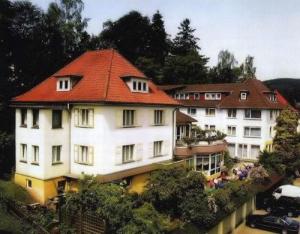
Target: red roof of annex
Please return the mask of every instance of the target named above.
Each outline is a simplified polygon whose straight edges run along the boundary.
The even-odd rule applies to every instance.
[[[97,102],[120,103],[143,104],[174,105],[179,105],[177,101],[169,97],[166,93],[161,90],[149,80],[148,81],[149,93],[143,93],[131,92],[131,91],[123,79],[125,77],[138,77],[144,79],[148,79],[145,75],[115,50],[111,49],[105,49],[107,50],[90,51],[86,52],[51,76],[27,92],[12,99],[13,103],[31,103],[40,102],[44,103],[67,102]],[[78,83],[69,91],[60,92],[56,90],[57,77],[63,77],[66,76],[77,76],[81,77]]]

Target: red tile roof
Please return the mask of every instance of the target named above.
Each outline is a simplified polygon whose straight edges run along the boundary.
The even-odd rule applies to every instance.
[[[106,49],[108,50],[90,51],[86,52],[51,76],[27,92],[12,99],[12,103],[32,103],[75,102],[99,102],[141,104],[174,105],[178,105],[178,102],[170,97],[157,87],[149,80],[149,93],[143,93],[131,92],[129,88],[122,77],[127,76],[138,77],[144,79],[148,78],[127,60],[116,51],[112,49]],[[76,85],[69,91],[56,91],[57,77],[71,76],[70,75],[82,77]]]
[[[191,106],[207,108],[207,107],[224,108],[250,108],[273,109],[281,109],[288,105],[289,105],[287,101],[283,102],[279,95],[278,99],[275,103],[268,98],[268,93],[274,93],[266,87],[262,82],[256,79],[249,79],[241,83],[236,83],[214,84],[202,84],[184,85],[184,87],[179,87],[181,88],[180,92],[185,93],[197,93],[218,92],[223,94],[221,100],[202,100],[204,99],[196,100],[192,99],[184,100],[177,100],[182,104],[186,106]],[[167,85],[164,85],[163,88],[167,93],[173,93],[176,91],[172,84],[169,89]],[[240,91],[248,91],[247,100],[240,100]]]

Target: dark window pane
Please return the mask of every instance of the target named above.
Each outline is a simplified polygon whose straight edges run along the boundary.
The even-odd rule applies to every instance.
[[[62,110],[53,110],[52,113],[52,128],[62,128]]]

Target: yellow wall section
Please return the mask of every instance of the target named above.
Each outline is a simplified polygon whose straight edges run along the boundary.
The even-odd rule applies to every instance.
[[[147,173],[143,174],[137,175],[132,178],[130,187],[128,191],[131,192],[142,193],[144,190],[145,185],[146,185],[150,175],[149,173]]]
[[[14,179],[16,184],[18,184],[26,189],[35,201],[44,204],[48,201],[48,199],[55,197],[57,194],[57,185],[58,181],[62,181],[65,179],[62,177],[56,178],[48,180],[42,180],[35,178],[19,174],[16,173]],[[32,181],[32,187],[27,189],[26,185],[26,181],[27,179]]]

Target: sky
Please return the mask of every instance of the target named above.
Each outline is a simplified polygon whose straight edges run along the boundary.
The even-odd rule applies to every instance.
[[[150,17],[158,10],[163,15],[166,30],[172,38],[176,35],[180,22],[186,18],[190,18],[192,27],[196,29],[195,34],[200,39],[199,44],[201,48],[201,53],[210,58],[208,65],[212,66],[216,65],[219,51],[226,49],[233,53],[238,62],[242,63],[247,55],[254,56],[254,64],[257,69],[256,75],[259,80],[266,80],[281,77],[300,78],[300,0],[184,0],[83,0],[85,7],[83,12],[83,16],[90,19],[88,25],[87,32],[94,34],[98,34],[102,29],[103,22],[109,20],[115,20],[132,10],[136,10]],[[49,3],[56,0],[29,0],[46,11]]]

